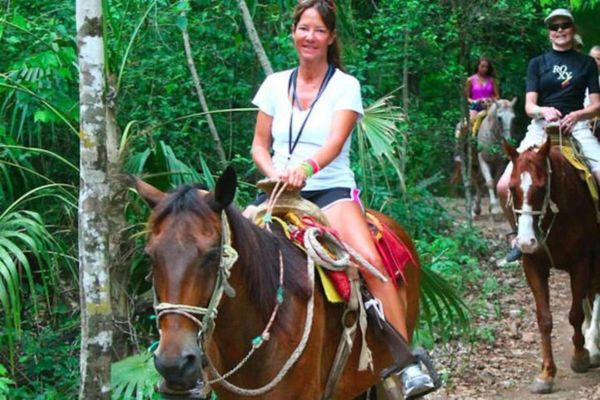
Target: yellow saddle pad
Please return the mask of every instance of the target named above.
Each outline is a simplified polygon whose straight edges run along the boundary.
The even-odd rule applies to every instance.
[[[482,123],[482,122],[487,115],[487,110],[484,109],[477,114],[472,123],[472,137],[476,137],[478,133],[478,131]]]
[[[595,179],[586,163],[581,158],[581,156],[576,153],[570,140],[563,138],[560,144],[558,139],[555,135],[551,135],[550,139],[551,139],[553,145],[559,145],[564,156],[575,169],[577,170],[580,177],[586,184],[591,197],[592,197],[596,211],[596,219],[599,224],[600,222],[600,205],[598,189]]]

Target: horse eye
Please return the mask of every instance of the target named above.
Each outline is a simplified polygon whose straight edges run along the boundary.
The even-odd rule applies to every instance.
[[[201,265],[204,266],[211,265],[219,261],[220,259],[220,252],[221,254],[220,248],[216,248],[210,250],[206,252],[202,258]]]

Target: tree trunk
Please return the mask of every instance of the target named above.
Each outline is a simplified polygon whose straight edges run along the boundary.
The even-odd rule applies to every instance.
[[[250,40],[265,74],[265,75],[269,75],[273,73],[273,69],[267,56],[256,30],[250,13],[245,0],[240,0],[238,1],[242,14],[243,20],[247,30]]]
[[[116,121],[115,111],[116,107],[116,82],[113,75],[109,75],[108,82],[108,91],[106,97],[107,112],[106,116],[107,130],[106,136],[109,188],[109,201],[107,214],[109,227],[109,255],[111,300],[113,315],[113,361],[119,360],[129,355],[129,340],[134,334],[130,319],[130,300],[127,291],[130,275],[129,271],[132,249],[131,240],[128,239],[126,230],[125,209],[127,202],[128,181],[123,179],[122,168],[122,159],[119,153],[119,145],[120,131]]]
[[[106,108],[104,98],[105,81],[104,72],[104,49],[102,25],[102,0],[76,0],[76,17],[80,87],[80,166],[79,223],[79,277],[81,310],[80,399],[110,399],[110,372],[112,337],[112,314],[108,260],[108,227],[107,210],[109,194],[109,186],[107,169],[106,126]]]
[[[198,73],[197,72],[193,58],[189,35],[187,29],[187,23],[182,27],[181,27],[185,51],[188,65],[201,107],[204,113],[207,113],[206,117],[210,131],[214,141],[216,150],[223,168],[224,168],[227,162],[226,156],[218,133],[209,110],[204,94]],[[186,18],[186,12],[181,12],[182,17]]]

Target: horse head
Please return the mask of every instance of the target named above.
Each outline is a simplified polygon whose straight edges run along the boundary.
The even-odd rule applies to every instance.
[[[536,252],[544,238],[539,237],[540,231],[539,227],[540,219],[544,217],[550,201],[549,194],[550,190],[549,155],[551,146],[550,141],[546,141],[539,149],[531,148],[520,154],[510,145],[505,140],[504,148],[513,163],[509,186],[512,197],[513,211],[516,215],[516,220],[518,227],[517,244],[523,253],[530,254]]]
[[[515,96],[512,100],[500,99],[493,103],[495,106],[495,113],[498,120],[500,124],[502,131],[502,135],[505,140],[508,140],[512,136],[514,120],[515,119],[514,106],[516,102],[517,98]]]
[[[148,225],[148,238],[145,250],[152,262],[153,284],[157,301],[157,322],[160,333],[160,343],[154,355],[155,367],[164,378],[168,390],[183,391],[193,389],[200,378],[202,368],[200,347],[198,343],[199,335],[202,331],[203,315],[217,289],[218,275],[222,251],[222,226],[221,213],[233,200],[237,184],[234,169],[228,168],[219,179],[213,192],[208,192],[191,185],[184,185],[173,191],[166,193],[136,178],[135,185],[140,195],[152,209]]]

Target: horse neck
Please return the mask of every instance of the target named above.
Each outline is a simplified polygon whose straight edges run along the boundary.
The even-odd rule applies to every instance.
[[[582,196],[588,196],[586,187],[579,177],[576,170],[562,154],[558,147],[553,147],[549,155],[551,170],[551,175],[550,179],[551,185],[551,189],[550,196],[553,202],[556,203],[562,215],[567,215],[575,211],[580,212],[575,204],[579,203]]]
[[[229,211],[228,216],[232,232],[232,245],[240,256],[231,270],[230,283],[237,294],[232,298],[224,297],[219,308],[214,340],[222,341],[228,345],[236,338],[236,343],[243,347],[264,329],[275,305],[278,282],[280,278],[280,270],[283,269],[285,290],[284,301],[278,312],[274,330],[287,327],[285,317],[290,303],[294,303],[298,297],[302,302],[310,291],[304,289],[308,284],[303,282],[307,276],[296,272],[301,269],[305,258],[292,244],[269,232],[256,226],[236,212]]]
[[[491,107],[487,114],[482,122],[478,134],[478,138],[481,143],[486,144],[494,144],[498,143],[502,135],[502,128],[498,122],[497,117],[496,110]]]

